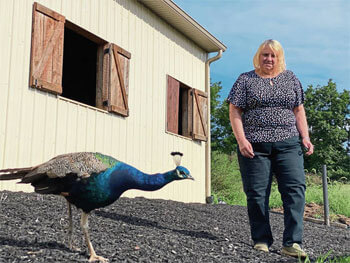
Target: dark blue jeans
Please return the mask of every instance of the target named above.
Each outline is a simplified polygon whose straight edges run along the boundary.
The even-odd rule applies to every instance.
[[[303,155],[301,147],[301,143],[298,137],[293,137],[280,142],[266,143],[252,143],[255,156],[252,159],[242,156],[238,148],[238,159],[245,193],[247,197],[247,205],[252,239],[254,243],[263,242],[270,246],[273,242],[273,238],[269,220],[269,199],[272,180],[272,176],[275,175],[278,183],[278,189],[281,195],[284,211],[284,223],[283,246],[290,246],[294,243],[302,244],[303,228],[303,217],[305,201],[305,177],[303,163]]]

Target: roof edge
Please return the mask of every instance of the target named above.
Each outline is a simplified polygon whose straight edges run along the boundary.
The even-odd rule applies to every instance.
[[[202,48],[209,53],[212,52],[224,51],[228,48],[220,41],[202,26],[177,5],[171,0],[136,0],[143,4],[154,12],[171,25],[182,33],[187,37],[193,41]],[[179,19],[184,22],[180,24],[175,22]]]

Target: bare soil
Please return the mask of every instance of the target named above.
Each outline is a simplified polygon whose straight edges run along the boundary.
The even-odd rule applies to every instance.
[[[305,205],[304,216],[305,217],[317,219],[324,220],[324,210],[323,206],[320,205],[315,203],[310,203]],[[335,215],[330,215],[330,221],[342,224],[344,224],[350,227],[350,217],[347,217],[343,215],[337,214]],[[283,208],[274,208],[276,209],[272,209],[272,211],[279,212],[283,213]]]

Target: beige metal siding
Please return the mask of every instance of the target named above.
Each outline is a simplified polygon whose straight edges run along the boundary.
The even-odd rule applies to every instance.
[[[191,87],[205,91],[205,67],[206,53],[168,24],[135,0],[85,0],[37,1],[41,4],[63,15],[70,21],[106,40],[115,43],[131,53],[129,83],[129,117],[125,118],[87,106],[28,87],[32,12],[33,1],[13,0],[14,1],[0,0],[0,36],[1,40],[0,63],[0,168],[32,166],[41,163],[58,154],[80,151],[97,151],[111,155],[148,173],[162,172],[175,168],[170,154],[171,150],[184,152],[182,165],[188,168],[196,180],[174,182],[155,192],[128,191],[125,196],[144,196],[150,198],[159,198],[190,202],[205,202],[205,143],[197,142],[165,132],[166,126],[166,74],[170,75]],[[31,187],[0,181],[0,189],[31,191]]]

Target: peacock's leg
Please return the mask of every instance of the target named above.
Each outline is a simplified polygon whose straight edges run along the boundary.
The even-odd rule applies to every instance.
[[[71,250],[73,250],[73,242],[72,235],[73,229],[72,212],[71,204],[67,201],[68,209],[68,217],[69,221],[68,232],[68,245]]]
[[[95,261],[104,262],[108,262],[108,259],[98,256],[97,256],[91,243],[88,231],[88,214],[84,212],[82,212],[81,219],[81,227],[85,237],[86,244],[88,248],[90,256],[89,261],[90,262],[97,262]]]

